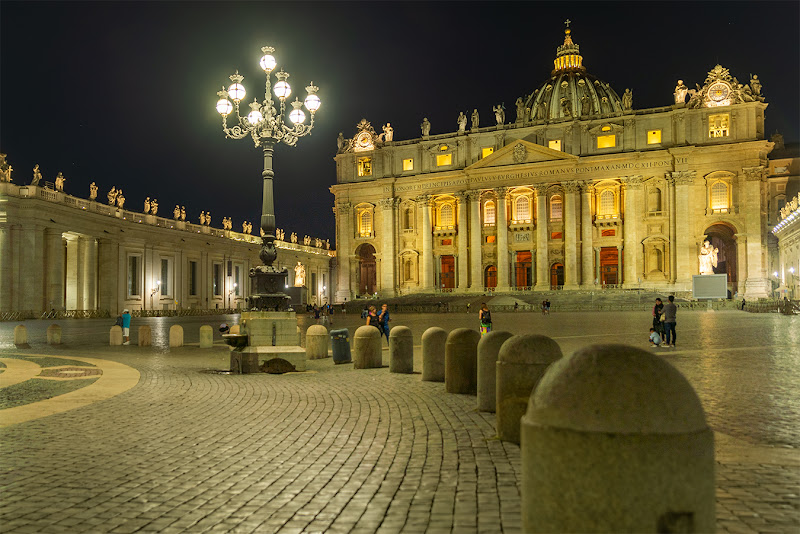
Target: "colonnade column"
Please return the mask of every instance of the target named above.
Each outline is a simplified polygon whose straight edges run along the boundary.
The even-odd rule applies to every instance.
[[[642,186],[642,176],[630,176],[622,179],[623,184],[625,184],[624,193],[623,244],[623,287],[630,288],[638,287],[637,274],[637,267],[638,259],[642,254],[641,247],[637,237],[638,222],[637,203],[637,197],[636,193]]]
[[[509,272],[510,268],[509,261],[508,230],[507,207],[507,198],[508,188],[504,187],[495,188],[497,199],[496,221],[497,239],[497,290],[506,291],[510,289],[509,284]]]
[[[674,207],[676,230],[676,283],[685,286],[681,289],[689,290],[691,286],[692,275],[696,272],[692,267],[694,254],[691,242],[693,235],[690,215],[691,211],[690,185],[694,182],[696,171],[677,171],[672,173],[675,184],[675,199]]]
[[[422,280],[421,289],[424,291],[432,291],[434,288],[434,281],[432,241],[432,227],[430,210],[431,202],[431,197],[428,195],[423,195],[417,198],[417,202],[422,210],[423,219],[422,236],[422,253],[421,260]]]
[[[483,291],[482,260],[482,227],[480,217],[480,196],[481,194],[479,190],[472,190],[467,192],[470,209],[470,220],[469,224],[470,240],[470,252],[469,256],[471,281],[470,279],[470,291],[477,292]]]
[[[22,237],[20,249],[21,258],[19,274],[21,284],[20,288],[21,298],[19,309],[27,311],[42,312],[44,308],[44,282],[45,278],[44,263],[44,228],[36,225],[22,227]]]
[[[458,233],[457,237],[458,259],[458,282],[457,287],[460,292],[465,292],[468,288],[469,260],[468,248],[468,194],[464,191],[460,191],[455,194],[458,201]]]
[[[581,218],[581,245],[582,267],[582,278],[581,283],[586,288],[592,287],[594,281],[597,277],[595,275],[593,237],[593,228],[591,214],[591,200],[594,193],[594,187],[586,182],[582,189]]]
[[[122,311],[118,308],[120,291],[124,292],[126,277],[120,272],[119,243],[113,239],[100,238],[98,245],[98,310],[107,310],[113,317],[117,312]],[[198,279],[197,286],[202,286]]]
[[[49,228],[46,231],[46,251],[47,277],[46,302],[47,307],[52,310],[61,311],[65,309],[64,294],[65,258],[65,252],[61,229]]]
[[[83,247],[83,252],[82,256],[83,262],[81,274],[83,278],[83,293],[82,310],[96,310],[96,296],[97,292],[96,288],[97,280],[97,247],[95,238],[89,236],[81,237],[81,243]]]
[[[398,200],[395,196],[379,200],[382,208],[382,231],[383,233],[381,243],[381,294],[386,297],[393,297],[396,293],[396,264],[395,235],[395,208],[398,204]]]
[[[577,258],[577,214],[576,203],[579,186],[578,182],[565,182],[564,187],[565,194],[563,215],[564,227],[565,271],[565,279],[564,290],[570,290],[579,289]]]
[[[350,284],[351,279],[350,258],[351,241],[352,233],[351,227],[352,211],[352,205],[348,202],[337,203],[335,214],[338,220],[337,226],[338,230],[336,248],[338,271],[338,280],[335,300],[340,303],[351,297]]]
[[[12,295],[12,264],[11,241],[11,232],[9,227],[4,226],[0,228],[0,312],[12,311],[11,297]]]
[[[549,276],[548,233],[547,203],[546,196],[546,185],[542,185],[541,188],[536,188],[536,273],[535,290],[549,290],[550,286]]]
[[[767,278],[765,260],[765,255],[762,250],[762,242],[761,228],[763,227],[761,215],[763,209],[761,200],[762,196],[762,183],[765,179],[765,169],[762,165],[743,169],[744,179],[744,203],[748,208],[745,212],[745,224],[748,231],[746,235],[747,265],[747,276],[745,284],[745,297],[750,298],[764,298],[769,296],[771,292],[771,284]]]

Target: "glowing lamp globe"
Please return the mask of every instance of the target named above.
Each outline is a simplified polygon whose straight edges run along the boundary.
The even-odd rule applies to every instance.
[[[245,98],[246,93],[245,89],[243,85],[239,83],[234,83],[228,88],[228,92],[231,97],[235,102],[238,102]]]
[[[276,61],[274,57],[270,54],[266,54],[262,56],[259,63],[261,67],[265,72],[269,72],[274,69],[276,65]]]
[[[281,80],[275,84],[274,88],[274,92],[277,97],[282,100],[288,97],[291,93],[291,89],[289,84],[285,81]]]
[[[290,113],[289,117],[292,123],[296,124],[303,123],[305,119],[305,113],[300,109],[295,109]]]
[[[309,94],[306,98],[304,102],[306,107],[311,113],[315,113],[319,109],[321,105],[321,101],[319,97],[315,94]]]
[[[221,116],[226,116],[232,112],[233,106],[230,101],[226,98],[221,98],[216,105],[216,109]]]
[[[259,111],[255,109],[254,109],[248,114],[247,119],[251,124],[255,125],[262,121],[263,117],[262,113]]]

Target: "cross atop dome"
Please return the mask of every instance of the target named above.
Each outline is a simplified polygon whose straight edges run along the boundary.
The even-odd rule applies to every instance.
[[[558,47],[557,52],[557,56],[554,62],[554,72],[573,70],[584,70],[582,63],[582,56],[580,55],[579,46],[572,41],[571,36],[571,31],[569,27],[571,21],[567,18],[564,23],[566,27],[564,41],[563,45]]]

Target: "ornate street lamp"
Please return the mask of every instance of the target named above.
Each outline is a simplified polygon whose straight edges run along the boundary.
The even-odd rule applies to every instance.
[[[289,297],[283,291],[288,273],[285,269],[280,272],[272,265],[277,256],[274,244],[276,230],[273,194],[273,147],[280,142],[294,147],[299,138],[310,133],[314,124],[314,117],[321,104],[317,92],[319,88],[311,84],[305,89],[308,93],[303,103],[297,99],[289,104],[293,107],[288,116],[291,126],[284,121],[287,99],[291,94],[291,88],[287,81],[290,75],[281,69],[275,76],[278,81],[271,87],[271,75],[276,66],[273,47],[266,46],[261,49],[263,53],[259,63],[266,75],[264,101],[255,100],[249,104],[250,111],[243,117],[240,113],[240,102],[244,99],[246,92],[242,84],[243,78],[238,72],[230,76],[232,84],[217,93],[219,97],[216,108],[222,117],[223,129],[227,138],[240,139],[251,135],[256,147],[262,149],[264,158],[262,207],[261,222],[262,247],[259,256],[264,264],[250,270],[250,276],[253,281],[249,308],[261,310],[283,310],[287,308]],[[226,119],[235,110],[236,124],[229,127]],[[302,109],[303,104],[310,113],[310,124],[305,124],[305,114]],[[277,108],[272,96],[271,88],[278,99]]]

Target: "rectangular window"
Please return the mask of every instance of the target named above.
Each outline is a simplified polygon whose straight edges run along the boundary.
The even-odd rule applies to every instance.
[[[190,296],[195,296],[199,293],[197,291],[198,267],[198,263],[195,261],[189,261],[189,277],[188,284],[189,292]]]
[[[452,154],[440,154],[442,155],[437,155],[437,166],[444,166],[451,165],[452,163]]]
[[[616,146],[616,137],[614,133],[609,135],[603,135],[597,137],[597,149],[604,148],[611,148]]]
[[[312,272],[311,275],[311,283],[312,295],[315,296],[317,295],[317,279],[316,274],[318,273]]]
[[[414,162],[413,158],[406,158],[408,159],[403,159],[403,171],[410,171],[414,170]]]
[[[560,151],[562,150],[561,145],[561,141],[560,139],[558,140],[550,140],[548,143],[548,147],[551,149]]]
[[[358,176],[362,177],[363,176],[372,176],[372,163],[370,157],[363,157],[358,159]]]
[[[556,240],[558,239],[562,239],[563,235],[563,233],[561,232],[551,232],[551,239]]]
[[[212,289],[212,294],[215,296],[222,296],[222,265],[218,263],[213,263]]]
[[[492,154],[494,150],[494,148],[492,147],[485,147],[483,148],[482,149],[482,153],[481,157],[484,158]]]
[[[729,114],[718,114],[708,116],[709,132],[709,138],[715,138],[728,137],[730,132],[729,129]]]
[[[492,235],[488,236],[486,236],[486,243],[495,243],[496,241],[496,236]]]
[[[647,133],[647,144],[661,144],[661,130],[649,130]]]
[[[241,280],[240,276],[241,270],[239,265],[234,266],[234,293],[236,296],[240,296]]]
[[[165,295],[170,295],[169,272],[169,260],[162,257],[161,262],[160,294]]]
[[[128,297],[141,296],[140,287],[140,274],[141,270],[140,263],[141,258],[138,256],[129,256],[128,261],[127,283]]]

